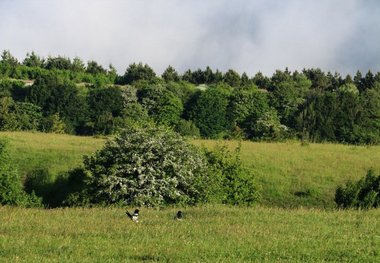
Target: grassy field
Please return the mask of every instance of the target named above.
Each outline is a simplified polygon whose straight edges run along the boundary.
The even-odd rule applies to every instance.
[[[7,138],[9,141],[9,150],[12,162],[22,174],[26,174],[27,172],[36,168],[47,168],[51,173],[56,174],[81,165],[83,160],[83,155],[87,155],[91,154],[102,147],[106,139],[98,138],[73,136],[61,134],[21,132],[0,132],[0,138]]]
[[[355,210],[342,211],[334,209],[333,197],[336,186],[348,180],[362,178],[370,167],[380,171],[380,146],[367,147],[326,144],[311,144],[303,147],[299,142],[273,143],[242,142],[241,159],[252,171],[261,188],[262,196],[261,204],[251,208],[239,208],[220,205],[184,208],[185,219],[181,221],[172,220],[178,208],[157,209],[141,209],[140,223],[136,224],[128,220],[123,209],[115,208],[26,209],[14,207],[0,207],[0,262],[220,262],[380,262],[380,210],[359,211]],[[92,153],[104,144],[105,138],[82,137],[37,133],[1,132],[0,137],[8,138],[12,164],[24,175],[34,168],[45,167],[55,174],[81,165],[83,155]],[[218,142],[203,140],[192,143],[211,148]],[[239,144],[229,140],[226,145],[232,149]]]
[[[146,209],[141,211],[141,222],[136,224],[126,218],[124,210],[115,208],[71,209],[55,209],[49,210],[0,207],[0,262],[150,262],[154,261],[169,262],[320,262],[324,261],[341,262],[380,262],[380,210],[360,211],[330,211],[314,209],[291,209],[256,207],[252,208],[236,208],[220,206],[184,208],[184,221],[174,221],[175,209],[154,210]]]
[[[377,174],[380,172],[380,146],[359,146],[335,144],[310,144],[303,147],[300,142],[292,141],[283,143],[265,143],[243,142],[241,146],[241,157],[246,166],[253,172],[262,188],[262,204],[284,207],[297,207],[299,206],[328,208],[334,205],[333,201],[336,187],[350,180],[358,180],[366,175],[367,170],[371,168],[375,170]],[[210,148],[215,145],[215,141],[209,141],[201,140],[194,143]],[[236,148],[239,144],[233,141],[225,142],[229,145],[231,149]]]
[[[242,142],[241,157],[246,166],[251,169],[261,189],[262,197],[261,204],[268,206],[287,207],[309,207],[330,208],[334,207],[334,195],[336,187],[350,179],[358,179],[365,176],[367,170],[373,168],[378,173],[380,169],[380,146],[360,146],[329,144],[310,144],[304,147],[298,142],[266,143]],[[73,168],[81,164],[83,155],[92,153],[104,145],[105,138],[80,137],[76,136],[37,133],[7,132],[0,132],[0,137],[9,138],[12,161],[22,174],[26,174],[29,170],[40,167],[48,168],[54,174]],[[208,140],[199,140],[192,143],[210,148],[214,147],[219,142]],[[232,149],[239,144],[235,141],[224,142]]]

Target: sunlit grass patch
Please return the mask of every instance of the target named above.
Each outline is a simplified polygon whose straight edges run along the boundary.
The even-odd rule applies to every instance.
[[[124,262],[158,261],[171,262],[242,262],[253,261],[257,262],[268,261],[336,261],[375,262],[379,260],[380,233],[379,210],[359,211],[327,211],[316,209],[288,209],[259,207],[249,208],[237,208],[218,205],[198,207],[181,208],[185,216],[183,222],[172,219],[179,208],[157,209],[141,209],[141,222],[136,224],[127,218],[124,209],[116,208],[78,208],[45,210],[41,209],[0,208],[0,258],[6,262],[20,261],[35,262],[41,261]]]

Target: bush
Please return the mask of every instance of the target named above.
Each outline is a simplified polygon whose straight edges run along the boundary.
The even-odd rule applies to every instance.
[[[234,154],[225,147],[218,147],[213,152],[205,149],[203,151],[188,143],[178,134],[163,127],[155,127],[151,125],[144,128],[138,127],[131,127],[125,130],[113,140],[108,140],[103,149],[84,159],[85,171],[89,173],[87,188],[83,188],[82,192],[74,192],[67,198],[67,205],[80,205],[89,201],[98,204],[122,204],[153,207],[174,204],[191,205],[203,202],[214,202],[235,205],[250,205],[259,199],[259,195],[251,173],[243,166],[239,156],[240,146]]]
[[[347,182],[345,186],[339,186],[336,190],[335,197],[335,201],[338,206],[342,208],[366,208],[379,207],[380,203],[380,175],[376,176],[373,170],[369,170],[365,178],[363,178],[356,182]]]
[[[66,125],[64,121],[61,118],[59,113],[55,113],[46,117],[41,120],[41,127],[42,131],[50,133],[63,134],[65,133]]]
[[[188,143],[179,135],[163,127],[156,127],[150,125],[143,128],[139,126],[132,126],[114,139],[107,142],[104,148],[84,160],[85,168],[79,168],[54,176],[45,168],[35,169],[28,173],[25,182],[25,188],[28,193],[35,193],[42,198],[43,203],[46,207],[69,206],[86,206],[94,204],[106,205],[110,204],[144,206],[153,207],[173,204],[190,205],[205,202],[223,203],[233,205],[251,205],[260,198],[252,175],[243,165],[239,157],[240,146],[233,152],[229,151],[226,146],[218,146],[213,150],[199,149]],[[12,190],[13,194],[18,192]]]
[[[243,164],[240,159],[240,146],[236,148],[235,153],[228,150],[226,146],[222,146],[218,145],[213,151],[206,151],[207,158],[210,176],[208,177],[210,182],[207,182],[208,190],[208,199],[214,201],[232,205],[253,205],[260,197],[259,192],[255,184],[253,175]]]
[[[193,204],[201,201],[204,196],[202,185],[203,178],[207,173],[207,164],[202,153],[177,134],[165,128],[150,127],[143,128],[132,127],[125,130],[113,140],[107,142],[104,148],[84,160],[85,168],[91,176],[89,185],[92,193],[92,201],[96,203],[103,203],[107,204],[124,202],[128,205],[147,206],[161,206],[174,203]]]
[[[200,136],[200,132],[198,128],[191,120],[187,121],[189,120],[180,119],[178,123],[175,128],[175,131],[182,135],[183,136],[187,136],[195,138],[199,138]]]
[[[9,165],[8,154],[6,151],[6,141],[0,139],[0,205],[11,205],[31,207],[36,207],[41,205],[41,200],[33,192],[29,195],[24,191],[21,179],[19,175],[15,169]]]
[[[266,112],[260,117],[256,120],[251,123],[251,127],[249,132],[253,138],[263,140],[275,141],[280,140],[286,137],[287,127],[281,124],[278,116],[276,111],[273,109]]]

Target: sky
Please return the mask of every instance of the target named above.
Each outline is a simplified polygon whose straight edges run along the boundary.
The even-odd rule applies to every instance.
[[[365,73],[369,70],[376,72],[380,71],[380,1],[374,0],[190,0],[0,0],[0,51],[8,50],[21,61],[32,51],[43,57],[54,56],[78,57],[85,61],[94,60],[106,67],[112,63],[120,74],[124,73],[129,64],[141,62],[150,65],[159,75],[171,64],[180,74],[189,69],[204,69],[208,66],[224,72],[230,69],[252,76],[259,71],[270,77],[278,69],[283,70],[287,67],[292,71],[307,68],[320,68],[325,71],[354,74],[359,70]]]

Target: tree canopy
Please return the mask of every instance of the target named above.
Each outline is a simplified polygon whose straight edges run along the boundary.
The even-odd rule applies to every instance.
[[[0,95],[2,108],[0,112],[0,130],[36,130],[50,132],[54,122],[64,128],[64,132],[84,135],[105,134],[112,134],[133,123],[154,123],[167,126],[185,134],[199,134],[205,138],[231,138],[236,137],[255,140],[279,140],[289,138],[300,138],[318,142],[327,141],[361,144],[378,144],[380,140],[380,118],[379,114],[380,72],[356,72],[355,76],[348,75],[343,77],[338,73],[324,72],[316,67],[300,71],[278,70],[271,76],[265,76],[259,71],[251,77],[248,73],[241,74],[231,68],[225,72],[214,70],[208,66],[204,69],[187,70],[181,74],[173,67],[169,65],[159,77],[148,64],[138,63],[130,63],[123,75],[119,75],[112,65],[107,69],[97,62],[92,60],[84,62],[78,57],[72,59],[62,56],[43,58],[33,52],[28,53],[21,64],[9,51],[3,51],[0,62]]]

